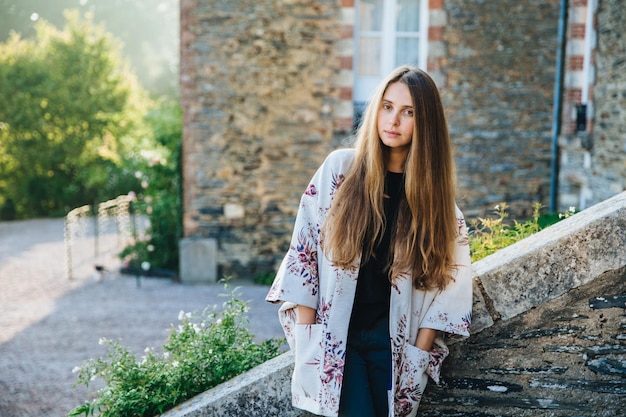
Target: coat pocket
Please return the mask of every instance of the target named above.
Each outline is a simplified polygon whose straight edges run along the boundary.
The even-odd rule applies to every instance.
[[[429,353],[410,344],[405,344],[402,354],[402,361],[395,387],[393,410],[396,417],[411,417],[417,415],[417,410],[427,383],[428,377],[426,371],[428,367],[430,357]]]
[[[295,329],[295,361],[292,379],[292,392],[295,403],[301,401],[306,402],[306,398],[318,398],[321,388],[321,372],[323,352],[321,345],[322,339],[323,325],[319,324],[310,325],[306,324],[296,324]]]

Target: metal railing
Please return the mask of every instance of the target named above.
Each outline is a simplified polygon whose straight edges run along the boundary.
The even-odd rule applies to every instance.
[[[95,208],[90,205],[81,206],[70,211],[65,218],[65,241],[66,271],[68,279],[73,279],[76,267],[87,264],[100,271],[105,269],[111,258],[115,258],[120,251],[130,242],[133,236],[130,206],[131,201],[128,196],[123,195],[114,199],[98,204]]]

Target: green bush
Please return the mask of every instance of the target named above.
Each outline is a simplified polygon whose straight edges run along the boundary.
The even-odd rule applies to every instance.
[[[162,268],[174,271],[178,270],[179,256],[178,243],[182,235],[181,156],[182,130],[182,110],[176,101],[163,99],[146,117],[146,122],[159,148],[141,151],[136,163],[134,175],[141,183],[140,191],[132,194],[136,198],[132,205],[136,213],[149,220],[149,227],[119,254],[128,268],[139,270],[141,264],[146,262],[150,269]]]
[[[472,261],[477,261],[499,250],[519,241],[564,218],[568,217],[576,212],[574,207],[570,207],[566,213],[558,213],[558,215],[541,215],[542,203],[535,203],[533,206],[533,214],[531,219],[521,222],[514,220],[512,224],[506,222],[508,205],[503,202],[494,207],[496,218],[479,218],[470,222],[470,248],[472,256]]]
[[[200,314],[179,312],[180,324],[170,330],[170,335],[160,352],[147,348],[144,356],[138,359],[118,342],[102,339],[100,343],[108,345],[107,357],[89,360],[73,371],[78,373],[79,384],[89,385],[96,377],[104,380],[105,386],[97,392],[96,398],[72,410],[68,416],[88,416],[117,417],[122,416],[145,417],[158,415],[194,396],[230,379],[278,355],[284,339],[269,339],[256,344],[246,326],[248,305],[237,298],[237,288],[229,293],[221,311],[210,307]]]
[[[122,59],[119,43],[100,27],[94,25],[90,17],[81,18],[76,12],[67,12],[67,25],[61,31],[45,21],[37,22],[35,39],[22,39],[14,33],[5,43],[0,43],[0,89],[2,96],[0,103],[0,213],[5,218],[22,218],[63,215],[72,208],[110,199],[137,187],[138,182],[130,168],[129,157],[139,149],[155,147],[143,123],[143,118],[152,103]]]

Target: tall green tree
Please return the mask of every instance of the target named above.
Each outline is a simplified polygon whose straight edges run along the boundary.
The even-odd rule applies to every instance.
[[[5,218],[15,217],[20,218],[61,214],[73,207],[107,199],[136,187],[137,180],[131,171],[133,158],[139,158],[139,148],[153,146],[143,124],[143,118],[150,106],[150,101],[140,87],[134,74],[130,71],[121,58],[119,44],[87,15],[82,17],[76,12],[66,12],[66,27],[61,30],[44,21],[37,22],[35,39],[22,39],[14,33],[5,44],[0,44],[0,207],[4,207],[0,214]]]
[[[63,26],[65,19],[63,13],[65,9],[77,9],[82,13],[93,13],[93,21],[99,24],[105,24],[105,30],[124,42],[123,54],[136,73],[141,75],[140,81],[144,88],[156,93],[175,97],[178,89],[179,9],[179,0],[37,0],[0,0],[0,42],[6,41],[12,31],[17,32],[24,38],[34,37],[36,22],[41,18],[59,27]]]

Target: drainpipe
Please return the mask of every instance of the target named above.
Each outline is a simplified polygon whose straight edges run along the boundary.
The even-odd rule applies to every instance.
[[[561,0],[558,25],[558,43],[553,103],[552,140],[551,163],[550,193],[549,210],[553,214],[557,209],[558,178],[559,174],[559,153],[558,140],[561,129],[563,83],[564,73],[564,60],[566,40],[566,30],[568,3],[568,0]]]

